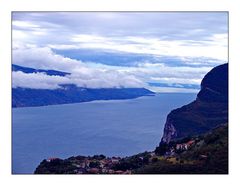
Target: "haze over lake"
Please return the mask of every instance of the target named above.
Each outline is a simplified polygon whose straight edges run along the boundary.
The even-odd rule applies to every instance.
[[[12,124],[12,151],[13,149],[12,159],[13,173],[33,173],[38,164],[44,159],[51,157],[65,158],[78,155],[86,155],[103,154],[107,156],[128,156],[148,150],[149,151],[154,150],[160,141],[163,131],[164,124],[168,113],[173,109],[177,108],[194,100],[197,94],[170,93],[172,94],[158,94],[155,96],[149,96],[128,100],[104,101],[97,101],[84,103],[38,107],[17,108],[13,109]]]

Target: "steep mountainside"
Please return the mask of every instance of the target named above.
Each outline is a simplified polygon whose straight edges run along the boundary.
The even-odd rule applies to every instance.
[[[226,123],[208,132],[203,134],[199,136],[192,137],[188,137],[184,139],[173,141],[168,145],[168,154],[173,154],[167,156],[165,155],[166,158],[163,158],[162,161],[158,161],[151,163],[136,170],[136,173],[151,174],[228,174],[228,124]],[[194,143],[187,149],[182,150],[176,149],[176,148],[185,141],[184,145],[190,142]],[[174,149],[175,153],[171,153],[172,149]],[[156,148],[156,153],[158,153]]]
[[[201,83],[201,89],[197,96],[197,99],[207,102],[218,102],[227,103],[228,101],[228,64],[224,64],[214,68],[208,73],[206,75],[203,79]]]
[[[196,100],[189,104],[177,109],[171,111],[167,118],[165,125],[164,132],[161,143],[168,143],[172,140],[188,136],[197,135],[208,131],[218,126],[223,123],[228,123],[228,64],[224,64],[217,67],[213,68],[210,72],[206,74],[201,83],[201,89],[197,96]]]

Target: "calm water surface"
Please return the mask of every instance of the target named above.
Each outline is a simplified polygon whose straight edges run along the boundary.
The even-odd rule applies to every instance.
[[[86,155],[103,154],[107,156],[127,156],[149,150],[154,150],[160,141],[162,134],[167,114],[173,109],[188,103],[194,100],[196,96],[195,94],[179,94],[159,94],[155,96],[138,98],[129,100],[103,101],[97,101],[84,103],[50,106],[38,107],[14,108],[12,114],[13,118],[12,127],[12,170],[13,174],[33,173],[35,169],[42,160],[51,157],[65,158],[78,155]]]

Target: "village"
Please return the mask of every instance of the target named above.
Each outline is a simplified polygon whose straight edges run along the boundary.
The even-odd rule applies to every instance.
[[[131,174],[131,170],[116,170],[116,166],[120,164],[123,159],[124,158],[116,157],[106,157],[102,155],[96,155],[92,157],[86,157],[80,156],[69,158],[68,161],[70,161],[75,168],[74,173],[79,174]],[[50,158],[46,160],[49,163],[54,163],[60,160],[59,158]],[[139,161],[142,161],[142,159],[143,158],[139,157]]]
[[[85,156],[81,156],[71,157],[65,160],[62,160],[58,158],[49,158],[45,161],[48,163],[54,165],[58,164],[64,161],[71,165],[73,168],[73,173],[76,174],[132,174],[133,169],[139,168],[145,165],[156,162],[161,160],[165,160],[172,163],[178,163],[178,153],[189,150],[197,142],[192,139],[184,143],[177,143],[169,147],[167,151],[162,155],[157,154],[153,151],[154,152],[146,152],[142,153],[132,156],[123,158],[119,157],[106,157],[103,155]]]

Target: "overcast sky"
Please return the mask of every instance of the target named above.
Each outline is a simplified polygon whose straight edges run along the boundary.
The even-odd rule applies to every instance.
[[[12,17],[13,53],[13,64],[34,68],[59,70],[72,73],[65,77],[49,76],[43,73],[25,74],[21,72],[13,72],[13,87],[42,88],[53,89],[60,88],[59,84],[73,83],[80,87],[82,86],[92,88],[115,87],[145,87],[155,91],[166,92],[196,92],[203,76],[213,67],[228,61],[228,17],[227,13],[221,12],[217,13],[203,12],[188,13],[153,12],[138,13],[104,12],[39,12],[35,13],[13,12]],[[35,81],[39,81],[37,86]]]

